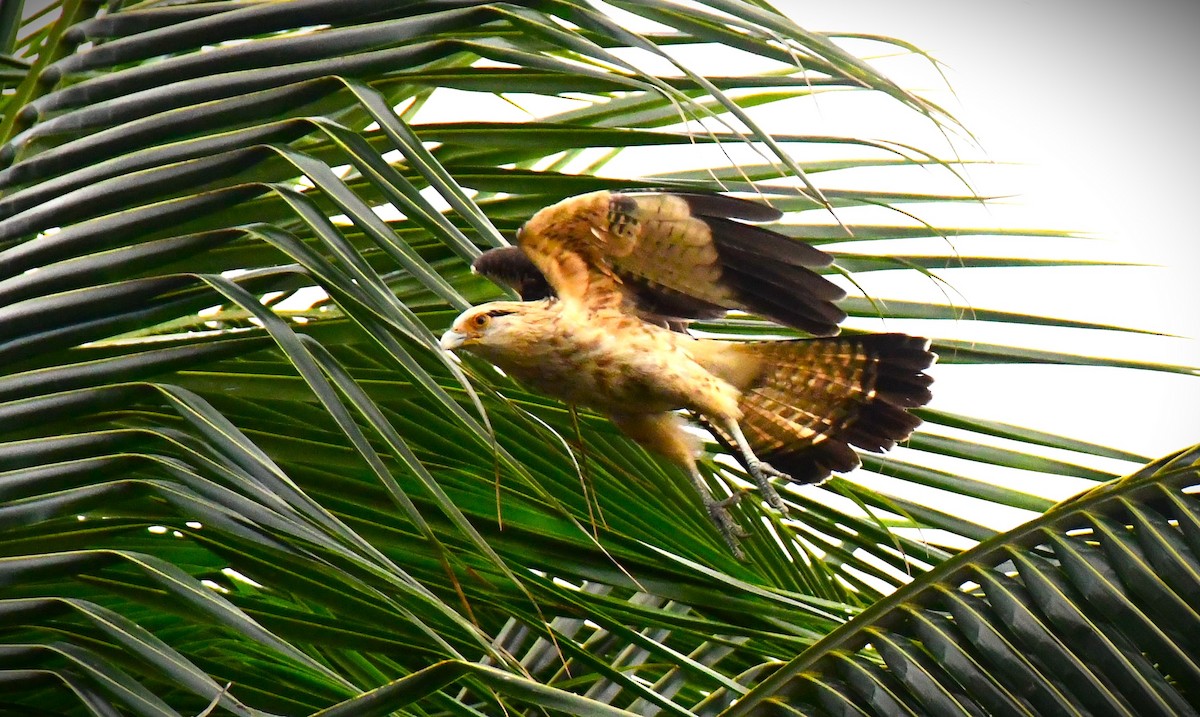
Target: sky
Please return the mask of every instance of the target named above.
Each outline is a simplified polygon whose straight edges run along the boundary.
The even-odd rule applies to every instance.
[[[1014,343],[1071,352],[1136,357],[1159,362],[1200,366],[1200,228],[1196,220],[1200,157],[1200,87],[1193,75],[1200,66],[1200,4],[1162,0],[1132,3],[1082,1],[975,3],[947,0],[848,0],[837,4],[781,0],[775,4],[809,30],[875,33],[909,41],[943,62],[953,95],[908,61],[880,56],[876,64],[908,87],[911,81],[969,128],[993,161],[1016,163],[1007,187],[1020,193],[1000,215],[1033,226],[1068,229],[1093,235],[1099,257],[1164,265],[1154,268],[997,270],[992,277],[952,279],[970,303],[1117,324],[1142,326],[1187,338],[1117,337],[1074,331],[1057,338],[1043,331],[1008,338]],[[980,382],[977,367],[941,367],[936,406],[1053,431],[1154,456],[1200,442],[1200,377],[1100,368],[1043,368],[989,369],[994,380]]]

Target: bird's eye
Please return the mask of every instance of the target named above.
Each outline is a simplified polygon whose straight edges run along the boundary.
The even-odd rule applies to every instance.
[[[479,328],[483,328],[488,324],[489,320],[489,316],[485,314],[479,314],[474,317],[471,322],[474,327]]]

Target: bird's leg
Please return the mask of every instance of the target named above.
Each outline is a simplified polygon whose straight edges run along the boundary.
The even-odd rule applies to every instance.
[[[714,498],[695,464],[690,465],[689,475],[694,487],[701,497],[709,517],[719,530],[723,538],[737,560],[745,560],[745,555],[739,545],[738,539],[747,536],[746,530],[735,522],[729,511],[729,507],[737,503],[742,496],[742,492],[736,492],[724,500],[718,501]]]
[[[725,430],[734,440],[746,463],[747,468],[765,499],[771,507],[784,514],[788,514],[788,508],[769,481],[771,477],[781,478],[785,481],[790,480],[790,476],[774,468],[769,464],[759,459],[753,452],[738,423],[734,418],[723,419],[723,426]]]
[[[711,520],[716,526],[733,554],[741,561],[745,557],[738,544],[738,537],[745,537],[746,533],[733,519],[728,509],[740,499],[742,493],[736,493],[724,500],[718,501],[713,497],[699,470],[694,456],[695,445],[682,429],[680,418],[671,413],[666,412],[655,414],[611,414],[612,420],[625,434],[645,447],[669,458],[687,472],[696,491],[699,495]]]

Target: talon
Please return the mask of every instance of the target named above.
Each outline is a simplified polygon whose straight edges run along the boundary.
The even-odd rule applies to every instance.
[[[791,476],[788,474],[778,470],[768,463],[760,460],[756,465],[757,469],[764,474],[787,481],[791,481]]]
[[[786,481],[790,481],[791,477],[758,458],[751,449],[749,444],[736,420],[728,419],[723,427],[734,440],[740,452],[747,468],[763,496],[771,507],[782,514],[786,515],[788,510],[782,499],[769,481],[770,477],[780,478]]]
[[[745,488],[740,488],[723,500],[716,502],[717,505],[724,509],[738,504],[742,498],[748,492]]]
[[[720,502],[711,502],[706,505],[710,518],[718,528],[727,545],[737,560],[745,560],[745,555],[738,542],[738,538],[744,538],[748,536],[748,532],[736,522],[728,511],[728,507],[739,500],[741,493],[737,493]]]
[[[787,507],[778,493],[769,482],[769,477],[779,478],[786,482],[791,480],[791,476],[776,469],[768,463],[757,459],[747,461],[747,465],[752,476],[759,487],[762,494],[772,508],[785,515],[789,512]]]

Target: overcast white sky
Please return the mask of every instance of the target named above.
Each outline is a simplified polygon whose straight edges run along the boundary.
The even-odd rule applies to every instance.
[[[974,305],[1000,308],[1000,304],[1089,320],[1142,326],[1191,338],[1106,340],[1070,333],[1058,347],[1044,332],[1029,334],[1038,347],[1085,353],[1102,351],[1154,361],[1200,365],[1200,227],[1195,218],[1200,205],[1200,132],[1200,85],[1194,77],[1200,66],[1200,3],[1162,0],[1131,3],[1085,1],[972,3],[950,0],[847,0],[836,4],[781,0],[775,4],[809,30],[876,33],[912,42],[944,62],[957,98],[929,83],[931,97],[951,110],[977,136],[992,159],[1025,163],[1015,174],[1027,225],[1081,230],[1101,238],[1101,255],[1167,265],[1156,269],[1084,270],[1032,270],[999,280],[969,281],[965,272],[953,281]],[[944,408],[1015,422],[1156,456],[1200,441],[1200,378],[1092,368],[996,370],[994,381],[982,383],[969,375],[975,368],[941,367],[937,404]],[[881,58],[877,65],[895,69],[904,85],[905,62]]]

